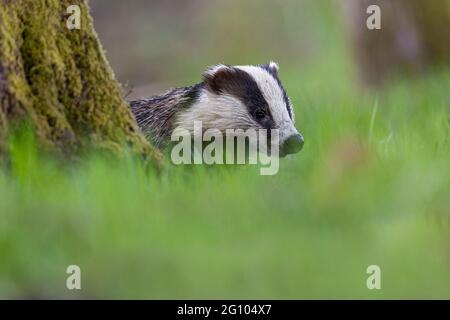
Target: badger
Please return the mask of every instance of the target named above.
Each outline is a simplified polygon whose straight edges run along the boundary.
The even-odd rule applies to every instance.
[[[272,61],[267,64],[239,66],[217,65],[210,67],[204,72],[202,82],[191,86],[173,89],[162,95],[130,101],[130,107],[141,130],[147,138],[159,149],[165,149],[169,143],[172,134],[175,128],[182,128],[192,132],[194,121],[201,121],[203,130],[216,129],[223,133],[228,129],[239,129],[246,130],[250,128],[271,130],[278,129],[279,139],[279,155],[283,157],[300,151],[304,143],[304,138],[296,128],[293,107],[279,78],[279,65]]]

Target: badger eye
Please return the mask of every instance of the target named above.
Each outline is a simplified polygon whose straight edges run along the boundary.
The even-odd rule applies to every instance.
[[[266,115],[265,111],[261,109],[260,109],[256,111],[255,115],[257,119],[261,119],[265,117]]]

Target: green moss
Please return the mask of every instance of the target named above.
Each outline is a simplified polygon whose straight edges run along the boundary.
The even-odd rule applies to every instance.
[[[71,154],[92,145],[121,153],[125,144],[136,152],[146,155],[158,163],[160,154],[152,148],[141,134],[127,105],[122,96],[121,89],[109,65],[93,28],[88,6],[85,0],[15,0],[17,1],[0,1],[0,153],[6,154],[5,140],[11,126],[25,119],[31,122],[38,139],[44,148]],[[68,16],[66,12],[68,5],[78,4],[81,9],[81,30],[70,30],[65,26]]]

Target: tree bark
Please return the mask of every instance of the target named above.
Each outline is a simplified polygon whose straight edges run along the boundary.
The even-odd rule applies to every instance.
[[[121,153],[125,146],[151,159],[155,164],[159,163],[160,153],[150,145],[140,132],[132,114],[122,95],[122,91],[106,59],[93,27],[86,0],[0,0],[0,154],[7,155],[6,139],[14,126],[25,121],[31,125],[39,143],[44,149],[53,150],[66,154],[77,153],[89,146],[94,146]],[[81,28],[69,30],[66,23],[70,15],[67,11],[69,5],[78,5],[81,10]]]

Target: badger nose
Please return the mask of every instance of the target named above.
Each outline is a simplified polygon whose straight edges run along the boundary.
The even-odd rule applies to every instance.
[[[282,145],[280,152],[281,156],[285,156],[289,154],[294,154],[299,152],[302,148],[304,144],[304,139],[302,135],[297,133],[288,137]]]

